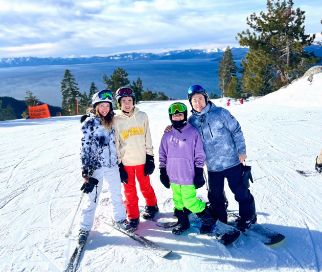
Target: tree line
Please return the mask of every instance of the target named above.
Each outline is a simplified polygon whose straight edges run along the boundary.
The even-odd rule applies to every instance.
[[[66,69],[64,75],[63,79],[61,82],[62,106],[62,115],[73,115],[77,113],[85,113],[86,109],[91,106],[91,99],[94,93],[98,91],[98,89],[93,81],[91,84],[88,92],[85,91],[81,93],[75,78],[70,71],[71,70]],[[135,95],[136,101],[159,100],[167,100],[170,98],[162,92],[154,92],[148,89],[144,91],[142,80],[139,78],[135,81],[130,82],[128,78],[128,74],[123,68],[119,67],[114,70],[111,76],[105,75],[103,77],[103,81],[107,89],[111,90],[115,93],[117,89],[123,86],[128,86],[132,88]]]
[[[267,12],[262,11],[259,15],[253,14],[246,18],[247,24],[250,28],[237,34],[237,39],[241,46],[247,46],[249,49],[248,53],[242,61],[241,67],[237,68],[233,60],[231,49],[228,47],[225,51],[219,67],[219,80],[221,95],[236,98],[252,96],[262,96],[277,90],[283,86],[287,85],[293,80],[302,76],[307,69],[321,60],[312,53],[308,53],[303,49],[312,44],[315,38],[315,34],[311,35],[305,34],[305,12],[298,8],[294,8],[294,2],[290,0],[277,1],[267,0]]]

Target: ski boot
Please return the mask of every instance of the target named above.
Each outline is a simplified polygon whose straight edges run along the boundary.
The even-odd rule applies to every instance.
[[[236,223],[236,228],[243,232],[244,232],[251,227],[251,225],[255,224],[257,221],[257,217],[255,213],[250,219],[246,220],[245,219],[241,217],[237,218],[236,222],[237,224]]]
[[[204,210],[201,212],[195,214],[201,219],[202,226],[201,224],[200,230],[200,234],[206,234],[211,233],[214,226],[216,222],[216,220],[213,216],[209,207],[207,205]]]
[[[137,230],[139,223],[139,218],[135,219],[129,219],[128,225],[127,227],[127,231],[134,232],[136,230]]]
[[[81,245],[86,243],[89,233],[89,231],[84,230],[80,229],[78,237],[78,243]]]

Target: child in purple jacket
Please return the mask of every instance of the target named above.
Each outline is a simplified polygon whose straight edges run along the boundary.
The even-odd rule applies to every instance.
[[[210,211],[205,202],[202,201],[196,197],[196,190],[206,184],[203,175],[203,167],[205,159],[205,155],[202,142],[198,131],[187,122],[187,108],[185,104],[177,102],[170,105],[168,112],[173,128],[170,132],[164,134],[162,138],[159,150],[160,172],[160,179],[163,185],[167,188],[171,187],[173,194],[173,200],[175,209],[174,212],[178,219],[178,225],[172,231],[173,234],[179,235],[189,228],[190,224],[188,216],[190,212],[195,213],[201,219],[202,225],[200,229],[201,234],[211,232],[212,228],[215,224],[215,220],[212,216]]]

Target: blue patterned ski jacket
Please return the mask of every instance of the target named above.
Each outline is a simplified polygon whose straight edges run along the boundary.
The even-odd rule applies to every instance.
[[[188,122],[198,130],[201,136],[206,156],[206,162],[208,171],[222,171],[237,165],[240,163],[239,159],[239,155],[246,154],[246,147],[244,137],[240,125],[237,120],[233,117],[229,111],[223,108],[215,106],[212,102],[208,102],[207,106],[199,113],[194,111],[193,110]]]
[[[93,172],[97,169],[104,167],[112,167],[117,165],[117,156],[115,144],[115,132],[113,128],[107,130],[101,123],[100,117],[92,116],[86,119],[82,124],[82,128],[83,136],[81,140],[81,153],[82,171],[88,174],[88,176],[92,176]]]

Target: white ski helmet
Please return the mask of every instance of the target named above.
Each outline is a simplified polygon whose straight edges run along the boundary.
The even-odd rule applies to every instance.
[[[92,105],[94,109],[98,103],[104,102],[108,102],[112,105],[110,105],[112,108],[113,100],[113,95],[111,90],[106,89],[95,93],[92,98]]]

